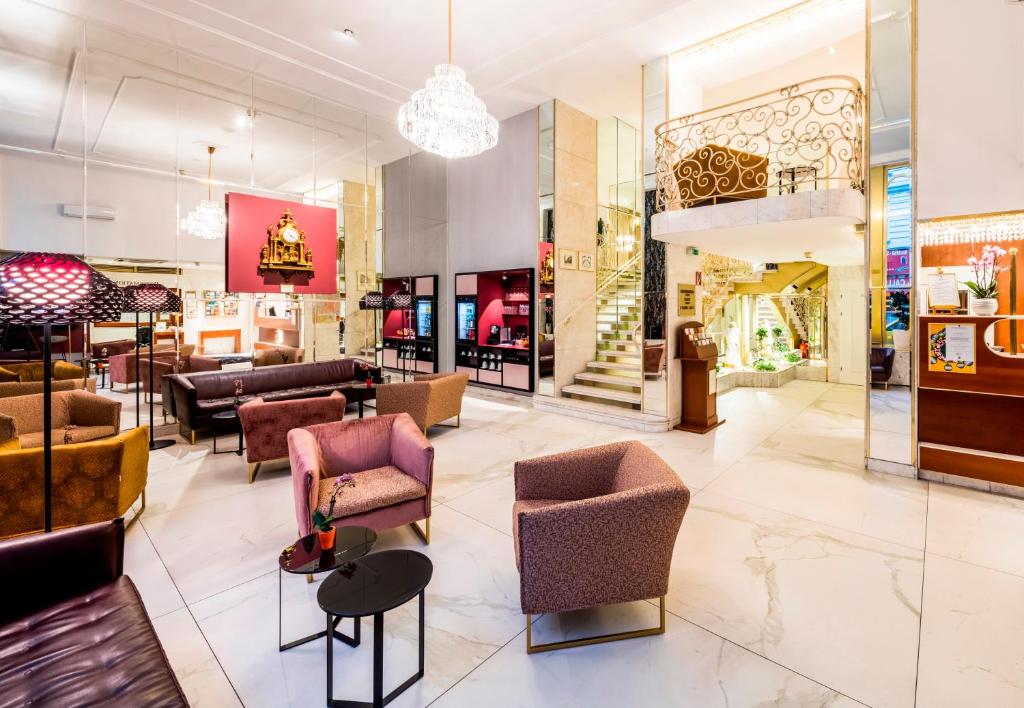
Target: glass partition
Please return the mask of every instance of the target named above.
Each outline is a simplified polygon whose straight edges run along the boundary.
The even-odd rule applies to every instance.
[[[871,114],[869,191],[870,221],[868,235],[869,320],[871,329],[869,359],[870,392],[866,435],[868,464],[881,468],[887,464],[914,465],[913,440],[912,388],[914,357],[913,316],[915,296],[913,279],[915,250],[912,225],[911,110],[911,0],[877,0],[873,4],[870,38],[871,74]]]
[[[539,161],[538,187],[539,219],[537,280],[538,284],[538,296],[536,312],[537,350],[537,369],[538,383],[536,390],[537,395],[554,396],[554,358],[555,354],[554,307],[555,290],[554,195],[554,101],[549,101],[538,106],[538,139]]]

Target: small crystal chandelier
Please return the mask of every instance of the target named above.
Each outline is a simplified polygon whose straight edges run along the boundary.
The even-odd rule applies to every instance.
[[[465,71],[452,64],[451,0],[448,3],[448,63],[435,66],[435,76],[427,79],[425,88],[415,92],[409,101],[399,110],[399,130],[404,137],[420,148],[449,159],[477,155],[495,146],[498,140],[498,122],[488,111],[483,101],[475,95],[474,89],[465,79]]]
[[[204,200],[183,219],[180,223],[182,230],[194,236],[207,240],[215,240],[225,238],[226,216],[222,203],[212,201],[212,157],[216,148],[208,145],[208,199]]]

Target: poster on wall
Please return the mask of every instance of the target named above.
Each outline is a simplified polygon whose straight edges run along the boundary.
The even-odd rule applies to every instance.
[[[335,209],[238,193],[228,193],[226,197],[227,211],[226,265],[226,290],[233,293],[270,293],[293,292],[299,294],[337,294],[337,218]]]
[[[969,374],[976,374],[976,330],[974,324],[928,323],[929,348],[928,371]]]

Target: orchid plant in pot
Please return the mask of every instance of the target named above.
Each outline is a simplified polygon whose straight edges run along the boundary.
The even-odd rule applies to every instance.
[[[995,314],[998,307],[996,278],[998,273],[1007,269],[999,264],[999,259],[1006,255],[1007,251],[999,246],[985,245],[982,249],[981,257],[970,256],[967,263],[974,269],[974,280],[966,281],[966,285],[973,295],[973,310],[975,315],[984,316],[990,316]]]
[[[334,518],[334,510],[337,499],[345,487],[354,487],[356,483],[352,474],[343,474],[335,478],[332,486],[326,515],[317,509],[314,513],[312,518],[313,524],[317,530],[321,549],[329,550],[334,548],[336,528],[331,523]]]

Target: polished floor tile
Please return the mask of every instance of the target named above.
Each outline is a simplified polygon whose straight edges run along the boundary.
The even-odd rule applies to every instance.
[[[735,389],[721,396],[718,409],[728,423],[704,436],[681,432],[642,433],[532,410],[528,399],[495,397],[475,388],[465,397],[461,429],[434,427],[429,434],[436,453],[432,545],[424,547],[407,527],[381,533],[377,549],[405,547],[425,552],[436,566],[426,597],[426,677],[392,703],[397,706],[871,706],[1022,705],[1024,649],[1020,649],[1018,611],[1024,599],[1024,558],[1011,540],[1024,534],[1024,502],[863,471],[863,388],[797,380],[777,389]],[[253,485],[247,484],[244,460],[232,454],[213,455],[208,438],[193,446],[180,443],[152,454],[146,511],[127,536],[125,569],[135,580],[189,699],[198,706],[317,706],[325,704],[325,640],[278,653],[278,554],[297,534],[288,464],[267,465]],[[511,534],[516,460],[633,438],[653,448],[694,492],[674,551],[666,635],[527,656]],[[637,603],[536,618],[536,642],[655,625],[657,604]],[[412,602],[385,616],[385,686],[395,686],[416,668],[416,603]],[[365,619],[362,647],[337,646],[334,672],[338,697],[369,699],[373,622]],[[282,615],[285,640],[319,630],[325,620],[316,603],[317,582],[284,576]],[[133,397],[113,393],[125,403],[124,419],[134,421]]]

